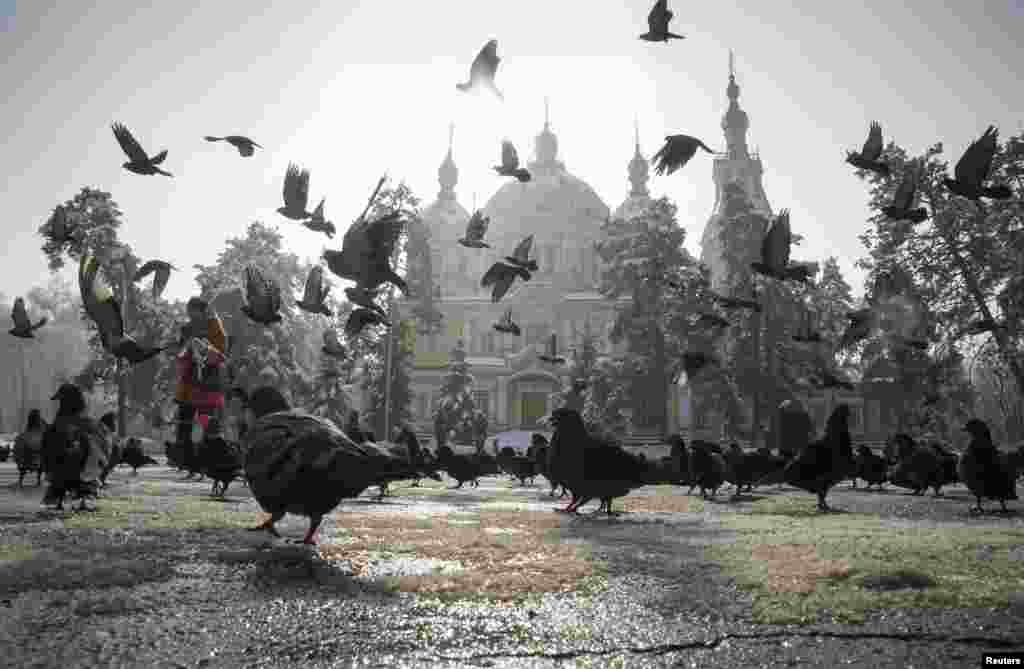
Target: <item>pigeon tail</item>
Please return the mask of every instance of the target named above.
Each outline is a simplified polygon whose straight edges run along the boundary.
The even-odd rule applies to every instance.
[[[225,138],[220,137],[208,136],[204,136],[204,139],[209,142],[212,142],[221,141]]]
[[[472,82],[466,83],[458,83],[455,85],[458,90],[464,92],[468,92],[472,86]]]

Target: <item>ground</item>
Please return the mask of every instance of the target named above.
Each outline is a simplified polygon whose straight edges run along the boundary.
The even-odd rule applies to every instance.
[[[527,488],[505,478],[483,478],[480,487],[451,490],[432,482],[416,489],[400,483],[383,502],[374,501],[375,489],[343,505],[325,521],[317,551],[242,530],[262,517],[247,488],[235,482],[225,502],[210,499],[208,482],[188,482],[166,467],[116,471],[93,514],[41,511],[39,487],[16,488],[13,464],[2,463],[0,472],[0,666],[35,667],[555,667],[761,667],[792,666],[939,667],[978,666],[984,650],[1024,650],[1024,519],[1020,502],[1010,503],[1016,513],[971,515],[965,490],[953,486],[940,498],[849,489],[844,483],[829,499],[842,512],[818,515],[811,495],[773,486],[732,501],[729,491],[706,503],[675,486],[648,486],[615,503],[621,517],[570,518],[556,513],[543,478]],[[290,516],[279,527],[288,538],[301,538],[306,523]]]

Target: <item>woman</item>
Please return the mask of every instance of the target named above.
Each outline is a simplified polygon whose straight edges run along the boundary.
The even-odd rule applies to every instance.
[[[208,302],[194,296],[187,303],[189,322],[181,328],[180,352],[177,358],[178,376],[175,399],[178,404],[177,442],[184,447],[186,462],[194,458],[192,433],[197,411],[199,413],[199,424],[205,428],[210,416],[224,408],[225,400],[222,375],[226,358],[227,339],[222,321],[215,313],[210,313]]]

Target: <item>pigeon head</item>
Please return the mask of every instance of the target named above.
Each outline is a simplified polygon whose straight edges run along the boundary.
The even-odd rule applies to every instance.
[[[75,414],[84,411],[87,407],[84,395],[79,387],[73,384],[62,384],[51,398],[51,399],[59,402],[59,408],[58,412],[63,415]]]
[[[990,430],[986,423],[979,419],[969,419],[964,426],[964,430],[970,434],[974,440],[984,443],[992,443],[992,439]]]
[[[287,411],[291,408],[288,402],[279,390],[271,386],[263,386],[254,391],[249,397],[247,408],[252,411],[254,418],[258,419],[268,414],[283,411]]]
[[[570,428],[577,427],[582,428],[583,424],[582,418],[578,412],[572,409],[566,407],[562,407],[554,410],[551,414],[550,421],[556,429],[561,428]]]

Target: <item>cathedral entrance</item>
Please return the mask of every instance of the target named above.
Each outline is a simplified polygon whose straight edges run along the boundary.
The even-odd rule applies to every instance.
[[[522,426],[527,428],[531,428],[537,426],[537,421],[547,413],[547,403],[548,393],[540,392],[523,392],[521,395],[521,409],[520,413]]]

